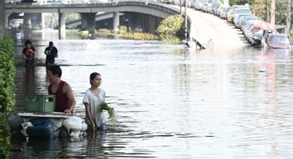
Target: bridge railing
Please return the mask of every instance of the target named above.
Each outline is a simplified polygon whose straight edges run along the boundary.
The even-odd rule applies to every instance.
[[[168,9],[173,10],[177,10],[175,11],[179,12],[179,9],[173,7],[167,4],[159,2],[158,0],[105,0],[107,1],[103,1],[88,3],[48,3],[21,3],[5,4],[6,6],[11,8],[18,7],[33,6],[38,7],[36,6],[45,7],[74,7],[78,5],[78,6],[83,7],[88,7],[89,5],[102,6],[106,7],[110,5],[110,6],[121,5],[125,4],[126,5],[133,3],[133,5],[138,5],[136,4],[140,3],[144,5],[154,5],[158,6],[159,5],[164,6],[164,10],[168,8]]]
[[[105,8],[111,8],[129,6],[141,6],[148,5],[145,7],[151,8],[155,10],[159,10],[161,12],[165,14],[165,13],[170,15],[177,14],[182,14],[179,9],[171,5],[159,2],[156,0],[105,0],[109,2],[106,3],[102,2],[96,3],[85,3],[65,4],[59,3],[44,4],[40,3],[24,4],[10,4],[5,6],[6,10],[7,8],[7,13],[9,12],[14,13],[12,12],[22,11],[23,13],[23,9],[27,9],[31,12],[36,12],[37,10],[41,10],[43,9],[50,12],[59,12],[60,8],[69,10],[73,10],[77,8],[87,9],[90,8],[99,8],[99,7],[105,10]]]
[[[60,2],[49,3],[41,1],[42,2],[38,2],[36,1],[31,3],[27,2],[8,3],[5,3],[5,5],[59,5],[63,4],[67,5],[84,4],[96,4],[111,3],[115,3],[131,1],[139,2],[143,2],[162,3],[158,1],[160,0],[101,0],[103,1],[99,1],[93,2],[95,1],[89,2],[85,2],[79,1],[69,2],[63,1],[65,2],[60,1]]]

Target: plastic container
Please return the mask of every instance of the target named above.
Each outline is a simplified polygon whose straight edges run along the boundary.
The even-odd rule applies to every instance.
[[[99,128],[101,129],[99,130],[107,130],[107,124],[105,123],[101,123]]]
[[[103,110],[101,114],[101,119],[100,117],[101,122],[99,128],[102,130],[106,130],[107,128],[108,122],[108,118],[109,116],[107,111]]]
[[[55,96],[53,95],[38,95],[31,97],[27,97],[25,102],[24,111],[31,112],[54,112],[55,108]]]
[[[34,118],[29,121],[33,124],[33,127],[28,127],[26,130],[27,135],[28,133],[29,138],[35,138],[48,139],[52,139],[54,137],[53,128],[49,119],[47,118]]]

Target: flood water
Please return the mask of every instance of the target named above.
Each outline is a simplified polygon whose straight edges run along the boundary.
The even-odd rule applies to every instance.
[[[77,103],[75,113],[84,117],[84,107],[82,103],[83,94],[89,86],[89,73],[98,72],[102,75],[102,87],[107,93],[106,99],[117,112],[117,122],[112,131],[90,134],[80,141],[70,141],[62,139],[57,139],[49,141],[30,141],[16,140],[12,143],[14,147],[21,147],[23,151],[13,152],[12,158],[90,158],[173,158],[183,159],[206,158],[213,159],[248,158],[253,159],[276,158],[288,159],[293,157],[293,124],[293,109],[292,105],[293,95],[292,55],[290,51],[269,51],[248,46],[229,49],[196,51],[192,49],[187,50],[184,45],[172,45],[154,41],[140,41],[112,39],[81,40],[77,39],[57,40],[53,40],[59,51],[59,56],[56,63],[61,65],[63,72],[62,79],[71,84]],[[22,110],[25,95],[29,93],[47,93],[48,82],[44,65],[39,64],[36,68],[35,75],[27,75],[23,66],[19,65],[17,69],[17,109]],[[49,42],[49,38],[33,42],[37,52],[38,63],[44,63],[45,56],[43,51]],[[17,56],[20,62],[22,43],[17,43]]]

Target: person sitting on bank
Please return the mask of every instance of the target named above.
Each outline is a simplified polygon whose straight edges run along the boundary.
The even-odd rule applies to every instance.
[[[71,113],[72,115],[76,103],[71,86],[66,82],[61,79],[62,73],[62,71],[59,65],[53,65],[48,68],[48,76],[50,81],[50,85],[48,87],[48,93],[51,95],[55,95],[55,111],[58,112]]]
[[[45,63],[47,67],[54,64],[55,62],[55,58],[59,57],[58,56],[58,50],[54,45],[52,41],[51,42],[50,40],[49,45],[45,50],[44,52],[46,56],[46,58]]]

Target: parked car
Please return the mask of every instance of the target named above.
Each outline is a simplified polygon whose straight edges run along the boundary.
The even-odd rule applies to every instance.
[[[233,13],[234,11],[232,7],[227,13],[226,17],[227,15],[227,18],[226,18],[229,23],[232,23],[233,19]]]
[[[267,38],[266,43],[269,48],[280,49],[290,49],[291,47],[290,41],[288,36],[284,34],[278,34],[273,33],[269,34]]]
[[[198,0],[195,5],[195,9],[201,11],[203,11],[204,5],[204,1],[202,0]]]
[[[218,3],[213,3],[211,9],[211,14],[217,15],[217,11],[221,4],[220,2],[216,2]]]
[[[227,13],[227,21],[231,23],[234,23],[233,18],[234,18],[234,14],[238,13],[242,13],[244,11],[240,9],[243,9],[241,8],[248,9],[250,8],[245,5],[233,5],[231,10]]]
[[[263,30],[255,29],[252,28],[248,37],[247,38],[248,42],[253,46],[257,45],[261,45],[263,36]]]
[[[190,0],[190,8],[194,8],[194,10],[197,3],[198,3],[197,0]]]
[[[241,29],[246,39],[250,38],[252,36],[252,32],[251,32],[253,28],[252,27],[254,24],[259,23],[260,20],[256,19],[257,20],[250,20],[244,22],[246,23],[241,26]]]
[[[204,10],[206,13],[212,13],[212,9],[213,3],[210,3],[206,4],[206,6]]]
[[[253,20],[256,20],[254,21],[259,20],[260,20],[260,18],[256,16],[252,15],[253,16],[244,17],[246,18],[241,19],[240,23],[240,27],[243,32],[243,30],[242,29],[244,25],[245,25]]]
[[[249,14],[247,15],[242,15],[236,16],[238,17],[234,19],[235,25],[234,23],[235,27],[236,28],[241,28],[242,24],[243,26],[243,21],[247,18],[251,17],[255,17],[253,15]]]
[[[227,13],[230,11],[231,7],[229,6],[227,7],[223,7],[222,11],[220,11],[220,15],[219,16],[224,19],[227,19]]]
[[[236,21],[240,15],[252,15],[252,14],[249,8],[247,7],[242,7],[238,8],[235,8],[234,11],[232,18],[233,16],[232,20],[233,19],[232,23],[235,24],[236,24]]]

